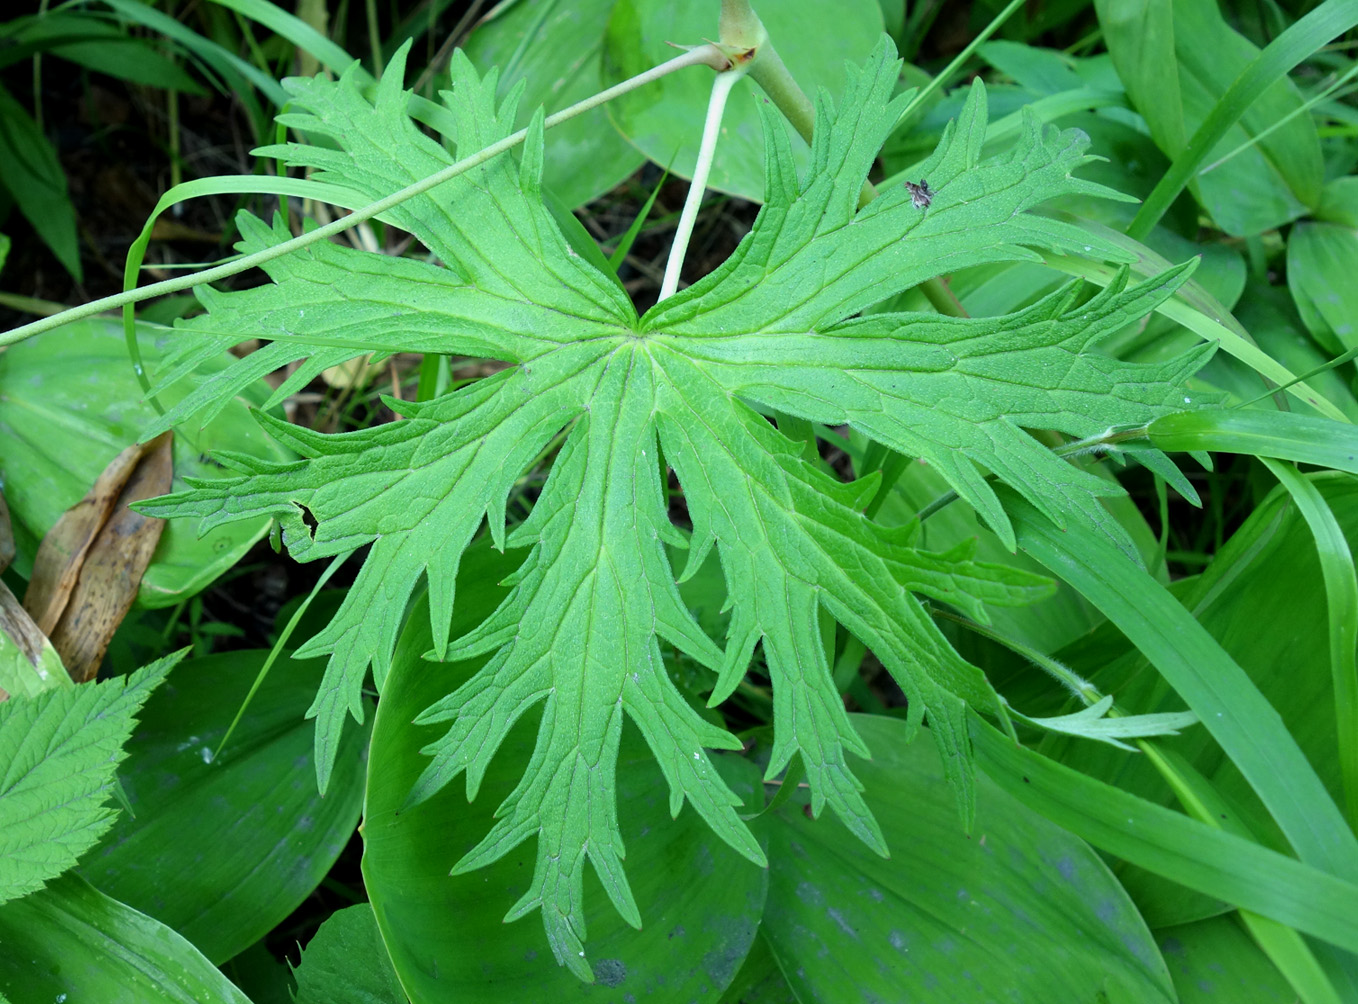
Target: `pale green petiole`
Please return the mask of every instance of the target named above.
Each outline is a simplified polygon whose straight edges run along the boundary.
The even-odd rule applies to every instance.
[[[714,80],[695,169],[671,248],[657,302],[662,301],[677,292],[682,266],[710,173],[725,107],[732,87],[748,70],[748,62],[736,61],[731,69],[718,74]]]

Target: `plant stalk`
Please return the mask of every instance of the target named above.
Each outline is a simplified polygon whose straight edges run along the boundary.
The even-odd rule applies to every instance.
[[[396,206],[486,162],[522,143],[529,133],[525,128],[429,176],[331,223],[257,253],[199,272],[124,291],[0,333],[0,346],[10,345],[65,324],[109,310],[113,310],[157,296],[181,291],[204,283],[216,281],[261,265],[316,242],[327,239],[390,210]],[[707,65],[719,71],[729,69],[731,62],[718,46],[709,43],[695,48],[546,118],[543,127],[550,128],[621,95],[688,66]]]
[[[682,267],[710,174],[724,110],[732,88],[745,72],[746,63],[735,63],[733,68],[717,75],[713,82],[699,151],[692,180],[685,201],[671,247],[657,301],[663,301],[677,291]]]

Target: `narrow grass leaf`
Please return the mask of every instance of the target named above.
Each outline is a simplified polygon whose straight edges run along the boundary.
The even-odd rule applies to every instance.
[[[1127,231],[1128,235],[1143,240],[1194,175],[1214,147],[1270,86],[1327,43],[1358,24],[1358,5],[1349,0],[1326,0],[1272,41],[1241,74],[1222,97],[1182,151],[1176,155],[1170,169],[1145,201]]]
[[[1137,646],[1195,713],[1258,794],[1303,861],[1349,881],[1358,881],[1358,840],[1280,718],[1239,666],[1167,590],[1109,545],[1088,535],[1061,534],[1029,507],[1017,503],[1009,509],[1018,529],[1020,546],[1089,599]]]
[[[1040,813],[1103,850],[1190,888],[1272,919],[1351,952],[1358,952],[1358,916],[1351,907],[1358,899],[1358,885],[1265,848],[1247,839],[1210,827],[1087,776],[1018,745],[979,718],[971,716],[971,735],[980,768],[1006,791]]]
[[[1241,410],[1188,413],[1165,416],[1150,424],[1148,434],[1153,444],[1163,451],[1188,451],[1201,450],[1244,454],[1318,465],[1358,475],[1358,425],[1294,413],[1239,409]]]
[[[1293,498],[1314,536],[1326,591],[1329,643],[1333,678],[1338,747],[1348,818],[1358,831],[1358,576],[1346,537],[1320,491],[1291,465],[1264,457],[1263,461]]]

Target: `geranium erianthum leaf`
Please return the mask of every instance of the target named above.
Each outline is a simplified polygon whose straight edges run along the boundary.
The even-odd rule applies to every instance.
[[[862,515],[878,478],[843,485],[816,467],[751,405],[857,431],[934,466],[1007,544],[1015,538],[985,474],[1009,484],[1055,521],[1116,533],[1096,498],[1119,489],[1060,460],[1024,430],[1037,427],[1082,436],[1182,409],[1182,380],[1206,360],[1207,348],[1158,365],[1129,365],[1088,350],[1102,336],[1148,313],[1188,277],[1184,266],[1129,289],[1124,277],[1086,301],[1071,287],[1009,317],[966,319],[860,311],[934,275],[979,263],[1037,258],[1034,248],[1118,260],[1119,250],[1068,224],[1026,212],[1045,199],[1068,193],[1116,195],[1072,175],[1085,159],[1085,136],[1030,121],[1011,153],[981,162],[987,106],[979,83],[927,165],[928,204],[901,187],[858,209],[862,181],[900,112],[895,53],[885,40],[833,101],[821,94],[810,170],[799,180],[783,125],[766,116],[767,203],[733,256],[714,273],[639,318],[619,287],[570,250],[541,197],[541,115],[517,159],[501,156],[403,204],[385,218],[420,239],[442,266],[320,243],[266,266],[272,285],[204,298],[209,313],[181,325],[185,345],[167,381],[230,342],[254,336],[270,343],[184,401],[166,423],[208,410],[265,371],[302,359],[281,397],[334,363],[368,352],[416,351],[495,358],[509,367],[425,404],[389,401],[405,420],[335,436],[264,421],[305,459],[284,465],[237,455],[221,458],[240,473],[141,507],[160,516],[199,516],[203,527],[269,513],[301,561],[372,547],[338,615],[297,654],[331,656],[315,705],[317,758],[324,784],[346,711],[361,717],[360,689],[370,665],[380,690],[409,596],[427,579],[437,659],[489,656],[483,668],[420,719],[448,724],[411,799],[425,798],[463,773],[471,797],[510,726],[530,708],[542,713],[536,751],[489,833],[455,868],[485,865],[531,837],[538,841],[537,872],[509,918],[540,910],[555,957],[587,979],[582,898],[587,857],[623,917],[642,922],[626,879],[613,791],[616,754],[625,715],[639,727],[668,779],[675,814],[687,799],[723,839],[754,863],[765,861],[707,753],[741,744],[690,708],[665,671],[662,643],[717,672],[714,704],[735,689],[759,645],[774,686],[775,738],[769,777],[800,755],[816,814],[828,803],[854,834],[886,853],[846,754],[868,755],[833,684],[818,623],[824,609],[872,650],[907,693],[912,725],[927,716],[966,814],[973,798],[963,709],[998,710],[986,677],[954,652],[914,595],[919,593],[984,617],[983,603],[1024,602],[1044,593],[1043,580],[973,560],[966,549],[930,555]],[[403,54],[369,97],[352,78],[295,82],[290,127],[328,142],[264,150],[379,198],[449,164],[452,158],[407,118]],[[497,544],[530,550],[504,605],[463,638],[448,637],[459,559],[485,520]],[[459,53],[450,105],[464,152],[480,149],[511,131],[518,92],[496,107],[494,73],[481,80]],[[687,547],[693,570],[716,548],[730,593],[730,632],[720,642],[706,635],[682,602],[666,546]],[[566,437],[530,517],[506,536],[505,500],[526,467],[563,431]],[[670,523],[660,465],[675,470],[693,523],[691,536]],[[254,251],[289,235],[245,217],[241,250]]]

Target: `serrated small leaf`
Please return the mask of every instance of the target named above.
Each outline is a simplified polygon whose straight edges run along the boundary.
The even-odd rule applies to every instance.
[[[424,404],[393,403],[405,421],[331,437],[270,421],[266,424],[306,460],[288,465],[231,457],[239,475],[141,506],[155,515],[197,515],[205,527],[261,514],[279,519],[287,546],[302,561],[372,547],[338,616],[298,654],[332,656],[313,710],[322,783],[347,711],[359,718],[366,672],[382,687],[408,600],[423,576],[429,583],[434,659],[487,658],[481,669],[417,719],[448,724],[407,804],[422,801],[461,775],[473,797],[506,735],[525,714],[542,714],[537,743],[520,783],[501,803],[492,830],[456,864],[458,873],[490,863],[536,838],[535,876],[506,919],[540,909],[557,960],[585,975],[582,888],[587,859],[622,917],[639,925],[617,820],[615,764],[624,717],[637,724],[666,776],[672,814],[689,801],[720,837],[753,862],[765,860],[706,752],[741,745],[690,707],[663,667],[662,643],[716,673],[715,703],[737,686],[757,649],[774,683],[773,776],[796,755],[805,766],[813,815],[829,805],[850,830],[881,854],[888,850],[847,759],[867,752],[833,683],[820,625],[827,612],[874,652],[909,697],[908,735],[926,715],[965,820],[975,803],[965,709],[999,713],[1002,705],[983,673],[954,652],[914,593],[982,617],[982,606],[1045,596],[1047,579],[975,561],[966,545],[942,555],[913,550],[909,531],[886,529],[863,516],[877,479],[840,485],[749,403],[819,424],[844,425],[935,467],[1011,547],[1015,538],[986,473],[1018,489],[1054,521],[1123,537],[1097,500],[1120,489],[1061,461],[1025,430],[1040,427],[1086,438],[1112,426],[1145,422],[1182,406],[1179,385],[1211,349],[1153,365],[1128,365],[1094,351],[1098,340],[1156,307],[1189,275],[1191,263],[1129,289],[1125,275],[1086,301],[1073,286],[1006,318],[960,319],[860,311],[941,271],[991,261],[1036,259],[1035,248],[1121,260],[1122,251],[1074,226],[1026,211],[1054,195],[1111,193],[1072,174],[1086,159],[1084,134],[1028,122],[1010,154],[981,161],[987,102],[979,83],[926,167],[934,201],[921,208],[900,188],[859,209],[861,184],[901,111],[894,51],[885,39],[863,67],[851,68],[837,104],[821,96],[810,171],[799,179],[783,127],[766,115],[768,203],[727,263],[640,318],[615,284],[570,250],[541,200],[542,134],[536,117],[520,159],[494,159],[392,210],[387,220],[416,234],[444,268],[319,245],[266,266],[274,285],[207,297],[209,313],[184,327],[206,345],[255,334],[274,339],[268,360],[243,359],[215,393],[267,365],[303,358],[305,371],[371,350],[483,354],[510,364],[504,371]],[[400,57],[370,98],[352,77],[296,83],[288,126],[326,140],[326,147],[291,145],[270,151],[377,197],[446,166],[451,157],[406,120]],[[677,473],[691,519],[690,568],[717,551],[731,616],[723,645],[707,635],[681,599],[666,547],[683,544],[669,514],[660,461]],[[498,609],[458,638],[450,631],[459,561],[485,519],[495,544],[529,552]],[[496,106],[494,72],[482,79],[456,58],[452,102],[464,154],[504,137],[516,112],[516,93]],[[522,473],[558,435],[564,440],[528,519],[506,534],[506,501]],[[206,391],[165,419],[176,422],[215,403]],[[284,237],[247,222],[249,247]]]
[[[123,748],[132,731],[137,712],[158,683],[182,657],[182,652],[157,660],[128,677],[68,688],[48,690],[31,698],[16,697],[0,705],[0,891],[0,902],[23,896],[69,868],[112,824],[115,811],[103,805],[113,791],[115,769],[125,755]]]
[[[336,912],[323,923],[307,946],[295,971],[298,1004],[406,1004],[407,999],[390,961],[370,904],[361,903]]]

